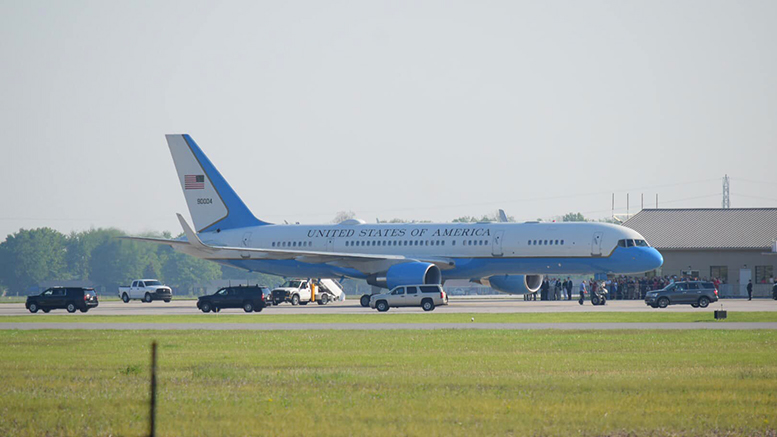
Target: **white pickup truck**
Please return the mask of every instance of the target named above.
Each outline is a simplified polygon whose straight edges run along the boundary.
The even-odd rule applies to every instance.
[[[118,296],[126,303],[133,299],[138,299],[144,302],[151,302],[154,300],[162,300],[167,303],[171,301],[172,297],[172,291],[170,287],[164,285],[159,281],[155,279],[140,279],[132,282],[131,286],[127,287],[119,287]]]
[[[276,305],[283,302],[288,302],[294,305],[305,305],[310,302],[315,302],[321,305],[325,305],[331,302],[339,300],[344,300],[345,295],[341,287],[336,281],[329,279],[293,279],[286,282],[278,288],[273,289],[272,293],[273,303]]]

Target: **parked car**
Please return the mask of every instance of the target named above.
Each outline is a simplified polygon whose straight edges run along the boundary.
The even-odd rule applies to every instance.
[[[199,297],[197,303],[197,308],[206,313],[211,311],[218,312],[222,309],[227,308],[241,308],[246,312],[260,312],[266,307],[272,305],[272,296],[269,288],[260,286],[232,286],[219,289],[215,294]]]
[[[646,294],[645,303],[654,308],[665,308],[669,305],[680,304],[689,304],[695,308],[705,308],[712,302],[718,301],[718,291],[712,282],[700,281],[683,281],[673,283],[660,290],[651,291]]]
[[[148,303],[157,300],[162,300],[166,303],[170,302],[172,298],[172,289],[164,285],[157,279],[139,279],[132,282],[130,286],[126,287],[120,286],[118,291],[118,295],[124,303],[128,303],[132,299],[138,299]]]
[[[369,306],[381,312],[387,311],[392,307],[404,307],[419,306],[425,311],[432,311],[437,306],[448,304],[448,297],[441,285],[415,285],[411,286],[399,286],[386,293],[371,295]]]
[[[27,297],[25,307],[32,313],[36,313],[39,309],[46,313],[53,309],[65,309],[72,314],[77,310],[85,313],[90,309],[98,306],[98,298],[94,288],[70,287],[53,287],[46,290],[39,295]]]

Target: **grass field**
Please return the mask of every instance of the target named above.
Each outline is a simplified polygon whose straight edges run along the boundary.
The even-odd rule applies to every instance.
[[[264,332],[0,331],[0,435],[38,435],[141,436],[146,430],[149,343],[154,338],[160,343],[159,434],[167,436],[230,435],[417,435],[422,436],[533,435],[775,435],[777,419],[777,331],[568,332],[444,331],[375,333],[370,331]]]
[[[630,312],[544,313],[446,313],[439,311],[431,313],[385,313],[359,314],[305,314],[287,315],[275,313],[270,309],[260,313],[245,314],[240,310],[225,310],[220,313],[181,315],[130,315],[68,314],[59,309],[59,314],[45,314],[41,313],[18,316],[0,316],[0,322],[15,323],[35,322],[82,323],[269,323],[472,323],[474,317],[474,323],[599,323],[714,322],[712,311],[681,312],[664,312],[660,311],[641,313]],[[717,323],[736,322],[777,322],[777,312],[734,312],[728,314],[728,318]]]

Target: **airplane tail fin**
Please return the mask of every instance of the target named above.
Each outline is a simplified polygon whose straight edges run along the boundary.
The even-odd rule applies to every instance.
[[[201,232],[219,231],[235,228],[263,225],[267,223],[257,219],[194,141],[188,134],[165,135],[196,231]]]

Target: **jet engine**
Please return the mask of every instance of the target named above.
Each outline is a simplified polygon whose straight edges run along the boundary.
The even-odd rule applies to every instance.
[[[542,275],[498,275],[496,276],[492,276],[487,279],[489,285],[494,289],[500,292],[511,294],[519,294],[532,293],[538,291],[541,287],[544,276]]]
[[[410,262],[391,266],[384,276],[380,275],[372,275],[366,279],[370,285],[390,289],[402,285],[429,284],[437,285],[441,284],[442,277],[440,269],[435,265],[430,263],[416,262]]]

